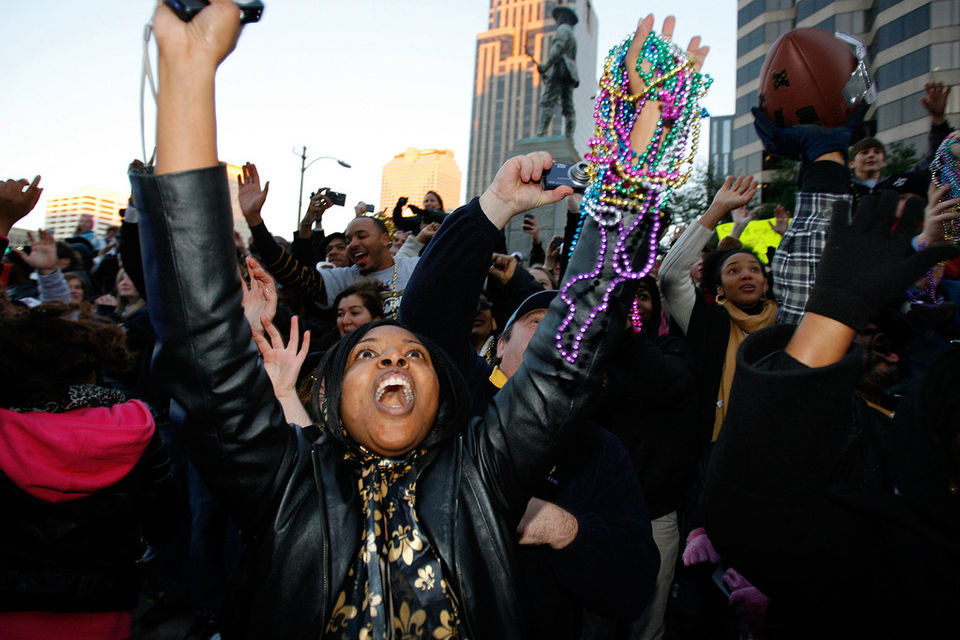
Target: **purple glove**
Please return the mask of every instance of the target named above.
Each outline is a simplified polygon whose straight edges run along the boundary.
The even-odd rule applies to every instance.
[[[703,527],[691,531],[687,538],[687,543],[683,553],[683,561],[685,566],[691,566],[696,564],[705,563],[717,564],[720,560],[720,556],[713,546]]]
[[[763,624],[770,599],[733,568],[729,568],[723,575],[722,580],[730,591],[729,603],[746,623],[754,630],[758,630]]]

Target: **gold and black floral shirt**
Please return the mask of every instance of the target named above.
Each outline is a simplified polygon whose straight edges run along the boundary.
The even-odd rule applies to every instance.
[[[365,519],[360,549],[342,587],[325,631],[324,639],[397,640],[428,638],[439,640],[461,639],[456,601],[443,576],[439,559],[421,530],[415,509],[416,497],[417,463],[423,452],[419,451],[401,460],[382,458],[361,450],[346,453],[346,459],[360,464],[358,483]]]

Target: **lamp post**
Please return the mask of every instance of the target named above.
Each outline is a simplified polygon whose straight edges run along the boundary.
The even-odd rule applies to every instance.
[[[340,159],[330,156],[322,156],[314,158],[307,164],[306,148],[304,145],[298,154],[301,159],[299,199],[298,200],[298,209],[297,226],[299,227],[301,219],[302,207],[302,194],[303,190],[304,174],[307,168],[317,161],[323,159],[330,159],[334,160],[341,166],[345,168],[351,168],[350,164]]]

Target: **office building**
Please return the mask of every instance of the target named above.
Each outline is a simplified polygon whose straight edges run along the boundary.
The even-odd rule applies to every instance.
[[[420,207],[425,192],[432,190],[439,194],[447,211],[451,211],[460,205],[462,173],[455,160],[453,151],[444,149],[421,149],[409,148],[399,154],[383,167],[380,208],[392,211],[399,197],[407,197],[410,203]]]
[[[94,233],[102,238],[105,234],[107,227],[119,225],[121,221],[119,210],[127,206],[128,195],[98,187],[86,186],[73,193],[48,198],[46,206],[44,229],[53,229],[54,238],[62,239],[73,236],[82,215],[91,215],[94,221]]]
[[[878,89],[878,99],[867,114],[868,129],[887,144],[899,141],[913,146],[919,157],[926,152],[929,121],[920,100],[925,82],[940,81],[955,87],[960,79],[960,0],[738,0],[736,110],[733,128],[733,173],[757,174],[775,166],[775,161],[765,156],[753,128],[750,107],[757,105],[758,77],[765,55],[776,38],[792,28],[809,27],[850,33],[868,45],[870,70]],[[947,117],[954,126],[960,125],[960,91],[953,90],[947,106]]]
[[[580,82],[573,95],[576,118],[574,146],[581,155],[587,150],[586,142],[593,132],[593,103],[597,90],[596,70],[597,58],[597,18],[590,0],[490,0],[488,30],[477,35],[477,44],[466,199],[479,195],[487,186],[518,140],[534,136],[536,132],[539,101],[543,88],[535,62],[545,61],[549,49],[551,35],[558,27],[552,16],[553,7],[560,5],[570,6],[580,19],[574,29],[577,45],[577,66]],[[557,108],[548,135],[563,135],[563,118]]]
[[[709,121],[709,130],[710,134],[709,141],[708,170],[709,174],[719,179],[732,173],[733,169],[732,140],[732,135],[735,116],[730,115],[710,116]]]
[[[55,238],[64,239],[74,235],[80,216],[84,214],[90,214],[94,220],[94,231],[97,236],[104,237],[108,226],[119,226],[121,222],[119,210],[128,206],[128,195],[96,187],[83,187],[75,192],[61,196],[53,197],[47,199],[44,228],[53,230]],[[237,194],[238,189],[237,178],[241,173],[240,167],[228,163],[227,172],[235,228],[246,241],[251,235],[240,209]]]

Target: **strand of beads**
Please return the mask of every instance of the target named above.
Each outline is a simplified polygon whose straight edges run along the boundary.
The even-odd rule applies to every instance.
[[[952,135],[943,140],[936,153],[930,165],[931,174],[937,183],[944,186],[949,186],[949,198],[960,198],[960,137]],[[956,242],[960,237],[960,223],[956,220],[942,221],[945,236],[947,240]]]
[[[612,49],[606,59],[594,110],[595,134],[589,141],[590,150],[585,156],[591,181],[580,204],[580,221],[569,250],[575,247],[585,220],[592,219],[601,227],[616,233],[616,240],[610,243],[603,232],[594,269],[567,280],[559,295],[569,309],[556,334],[556,346],[566,360],[572,363],[577,360],[582,337],[598,315],[607,309],[611,294],[621,283],[642,278],[650,272],[655,261],[663,208],[674,189],[682,185],[689,177],[698,144],[701,120],[706,113],[698,105],[713,80],[695,71],[693,60],[687,53],[665,38],[650,33],[643,43],[636,68],[645,88],[639,93],[631,93],[626,58],[633,39],[631,34]],[[591,309],[575,333],[566,335],[579,309],[570,290],[579,283],[599,278],[609,252],[614,275],[597,305]],[[660,114],[649,143],[638,153],[631,145],[631,134],[639,113],[645,108],[660,108]],[[633,257],[642,241],[646,243],[646,258],[635,266]]]

